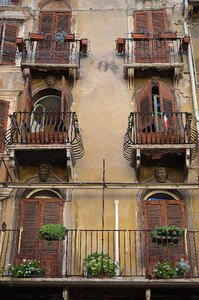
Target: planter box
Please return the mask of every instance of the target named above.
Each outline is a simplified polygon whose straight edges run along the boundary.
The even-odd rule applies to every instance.
[[[164,39],[173,40],[177,39],[177,32],[168,32],[160,34],[159,38],[160,36],[160,39]]]
[[[43,41],[44,39],[44,34],[34,33],[30,33],[29,36],[30,40],[33,41]]]
[[[190,36],[186,35],[188,36],[184,36],[182,39],[182,49],[185,53],[186,52],[188,51],[188,47],[190,42]]]
[[[132,33],[132,36],[133,40],[138,40],[136,41],[144,40],[148,40],[150,36],[149,33]]]
[[[85,39],[81,39],[80,42],[80,51],[82,55],[87,55],[88,51],[88,39],[84,38]]]
[[[64,40],[69,42],[73,42],[75,39],[75,34],[68,34],[64,36]]]
[[[118,54],[124,54],[125,52],[125,38],[118,38],[116,41],[116,50]]]
[[[16,44],[18,48],[19,52],[23,52],[24,46],[23,38],[21,38],[17,37],[15,43],[16,41]]]
[[[165,244],[163,245],[170,244],[178,244],[178,243],[181,239],[180,237],[174,236],[159,236],[156,238],[152,238],[152,240],[154,243],[161,244]]]

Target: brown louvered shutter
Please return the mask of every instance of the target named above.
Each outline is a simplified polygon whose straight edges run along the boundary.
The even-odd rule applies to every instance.
[[[4,150],[4,131],[6,130],[6,126],[8,114],[8,109],[9,105],[8,102],[2,101],[0,101],[0,152],[3,152]]]
[[[58,13],[57,12],[56,17],[55,36],[57,32],[61,33],[64,32],[69,33],[71,32],[70,27],[70,15],[67,13]],[[70,48],[70,44],[67,42],[60,43],[56,42],[55,46],[56,56],[57,63],[65,63],[68,61]]]
[[[157,244],[152,242],[150,231],[154,229],[157,226],[161,226],[163,222],[162,217],[162,211],[161,202],[159,201],[146,201],[145,200],[143,209],[144,213],[144,229],[146,230],[145,235],[145,245],[146,253],[145,251],[146,272],[148,276],[150,276],[156,263],[161,260],[164,260],[164,249]]]
[[[61,242],[52,242],[50,245],[48,241],[40,240],[38,231],[41,225],[51,223],[57,223],[62,224],[63,199],[53,198],[43,198],[39,199],[36,198],[32,199],[22,199],[21,204],[19,218],[19,228],[23,226],[23,230],[21,236],[19,234],[16,252],[16,259],[17,263],[22,261],[24,259],[36,259],[40,260],[42,264],[47,268],[46,275],[52,276],[60,274],[61,270]]]
[[[21,236],[19,236],[17,252],[17,261],[20,260],[20,261],[24,259],[31,259],[35,257],[35,255],[38,255],[38,246],[37,248],[38,240],[38,231],[40,219],[40,211],[39,200],[35,199],[22,199],[21,201],[19,217],[19,228],[23,226],[23,230]]]
[[[139,118],[139,131],[143,132],[144,130],[146,133],[148,125],[150,127],[152,123],[152,117],[150,113],[152,112],[152,87],[151,80],[148,80],[138,95],[138,100],[137,98],[138,106]]]
[[[15,63],[16,51],[16,42],[15,44],[17,33],[18,35],[18,26],[9,24],[5,24],[4,26],[5,28],[3,44],[3,51],[2,55],[1,64],[13,64]]]
[[[175,132],[176,128],[176,118],[175,114],[172,114],[175,112],[175,108],[174,97],[173,95],[167,87],[161,82],[159,82],[159,88],[160,100],[161,112],[166,113],[167,113],[168,123],[169,128],[167,129],[170,131]]]
[[[54,15],[53,13],[41,13],[39,19],[39,32],[44,33],[45,35],[45,40],[43,41],[37,42],[36,57],[36,62],[45,63],[52,61],[53,53],[53,49],[54,41],[53,37],[55,20]]]
[[[179,200],[156,200],[154,201],[146,201],[143,203],[144,219],[144,226],[145,230],[153,230],[157,226],[172,225],[182,227],[186,227],[185,216],[185,212],[184,203]],[[149,232],[146,232],[145,237],[145,246],[146,252],[145,256],[147,272],[147,275],[151,276],[155,264],[159,261],[164,261],[165,259],[169,259],[174,262],[180,261],[180,258],[187,258],[187,254],[185,250],[184,240],[180,241],[177,246],[167,247],[162,247],[162,246],[152,242],[151,237]]]
[[[145,62],[151,62],[157,63],[155,62],[163,63],[168,61],[168,43],[164,41],[157,40],[158,34],[166,31],[166,14],[165,10],[156,10],[152,11],[140,11],[134,12],[134,28],[135,32],[150,32],[150,37],[149,41],[145,40],[146,41],[135,41],[135,54],[136,62],[144,63]]]
[[[15,5],[20,4],[21,4],[21,0],[11,0],[11,3]]]
[[[134,12],[134,31],[137,33],[144,33],[152,31],[149,29],[151,28],[150,23],[150,14],[146,11],[138,11]],[[144,41],[137,41],[133,42],[135,43],[134,48],[135,46],[135,56],[136,62],[150,62],[151,60],[151,42],[146,40],[142,40]]]

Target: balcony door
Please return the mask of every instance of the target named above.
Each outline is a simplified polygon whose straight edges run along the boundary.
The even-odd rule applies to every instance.
[[[175,109],[174,96],[170,91],[163,83],[159,81],[153,82],[152,80],[148,80],[139,93],[137,98],[138,106],[138,143],[174,143],[176,139],[176,122]]]
[[[164,63],[168,62],[168,44],[166,41],[158,39],[159,34],[166,31],[166,14],[164,10],[156,10],[152,11],[138,11],[134,12],[134,33],[144,33],[149,32],[150,36],[148,40],[135,41],[135,61],[139,63]]]
[[[46,267],[46,276],[60,276],[61,274],[62,243],[59,241],[47,242],[49,241],[40,240],[39,235],[39,229],[41,225],[51,223],[62,223],[63,207],[63,200],[58,198],[27,198],[21,200],[20,206],[19,217],[19,226],[22,230],[18,237],[17,247],[16,252],[16,263],[20,263],[25,260],[36,259],[40,261],[42,265]]]
[[[70,21],[71,17],[70,13],[66,12],[60,13],[62,12],[41,12],[39,20],[39,32],[45,33],[45,37],[44,41],[37,42],[36,57],[36,62],[39,63],[60,64],[64,64],[68,63],[70,51],[70,43],[66,42],[57,42],[56,37],[57,34],[70,33]]]
[[[156,226],[173,225],[185,228],[186,227],[185,216],[185,210],[184,203],[180,200],[176,200],[169,195],[159,193],[159,194],[154,195],[143,202],[144,220],[144,227],[146,231],[145,236],[145,253],[146,275],[151,277],[153,269],[155,265],[159,261],[169,260],[173,262],[178,262],[182,258],[187,259],[187,254],[185,250],[185,245],[184,240],[180,241],[177,245],[169,245],[164,247],[161,245],[157,244],[151,240],[150,231],[151,230],[155,229]]]

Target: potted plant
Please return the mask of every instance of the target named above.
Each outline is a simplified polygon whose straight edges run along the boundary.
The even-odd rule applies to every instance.
[[[26,278],[35,277],[39,277],[43,276],[45,271],[45,267],[41,266],[40,262],[36,260],[28,260],[18,265],[9,265],[8,272],[8,273],[11,277],[18,278]]]
[[[66,236],[67,232],[67,229],[61,224],[45,224],[40,227],[39,232],[40,237],[42,240],[53,241],[64,240]]]
[[[152,229],[151,235],[152,241],[159,244],[177,244],[183,237],[184,233],[184,229],[180,227],[174,226],[157,226],[153,231]]]
[[[190,266],[188,262],[189,261],[184,261],[184,259],[181,259],[178,263],[174,263],[170,261],[158,262],[155,266],[153,270],[152,277],[155,279],[162,279],[177,278],[181,278],[187,274],[190,270]]]
[[[114,277],[116,274],[118,270],[118,264],[117,262],[113,260],[107,254],[95,252],[89,255],[85,258],[83,263],[86,275],[89,277]]]

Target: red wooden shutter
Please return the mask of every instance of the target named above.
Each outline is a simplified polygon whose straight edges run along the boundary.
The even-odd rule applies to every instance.
[[[40,240],[38,231],[41,225],[49,223],[57,223],[61,224],[62,222],[63,200],[55,198],[43,198],[39,199],[35,198],[33,199],[22,199],[21,204],[19,218],[19,228],[23,227],[22,235],[18,237],[18,242],[16,252],[16,259],[17,263],[22,261],[22,259],[38,259],[47,268],[46,274],[53,276],[61,272],[61,242],[54,242],[49,245],[49,242],[42,240]]]
[[[143,205],[144,219],[144,230],[153,230],[156,226],[173,225],[183,227],[185,227],[185,214],[184,203],[179,200],[157,200],[153,201],[144,201]],[[168,247],[163,247],[155,243],[151,240],[150,232],[145,232],[145,247],[146,251],[145,256],[146,263],[147,275],[151,275],[155,264],[159,261],[164,261],[165,259],[169,259],[176,263],[181,258],[187,258],[187,254],[185,252],[184,241],[179,242],[177,246],[173,246],[172,248]]]
[[[16,51],[16,42],[15,44],[17,34],[18,32],[18,26],[9,24],[5,24],[5,31],[3,45],[3,52],[2,57],[1,64],[13,64],[15,63]]]
[[[142,131],[147,132],[147,128],[148,126],[150,127],[152,123],[152,114],[151,116],[152,110],[152,85],[151,80],[148,80],[138,95],[138,100],[137,98],[138,106],[138,112],[140,113],[139,122],[139,131],[144,132]]]
[[[56,17],[55,35],[59,32],[64,32],[69,33],[71,32],[70,27],[70,17],[68,13],[58,13],[57,12]],[[70,53],[70,44],[67,42],[60,43],[56,42],[55,46],[56,56],[56,62],[59,63],[66,63],[68,60]]]
[[[20,4],[21,4],[21,0],[11,0],[11,3],[15,5]]]
[[[159,82],[159,90],[160,98],[161,112],[165,113],[169,113],[166,116],[168,120],[168,127],[167,131],[174,132],[175,134],[176,126],[176,117],[173,113],[175,112],[175,108],[174,97],[173,95],[167,87],[161,82]]]
[[[45,40],[37,43],[36,58],[36,62],[45,63],[51,62],[52,60],[53,55],[52,51],[54,43],[53,33],[55,21],[54,14],[52,13],[42,13],[40,14],[39,23],[39,32],[41,32],[45,34]]]
[[[8,114],[8,108],[9,104],[7,102],[1,101],[0,102],[0,138],[1,136],[0,141],[0,152],[3,152],[4,150],[4,131],[6,130],[6,126]]]

